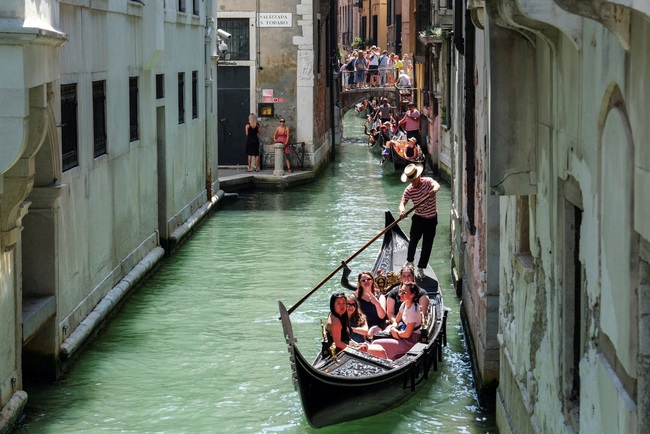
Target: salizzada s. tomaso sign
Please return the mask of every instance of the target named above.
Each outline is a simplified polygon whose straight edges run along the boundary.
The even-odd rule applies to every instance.
[[[258,13],[258,27],[293,27],[292,17],[292,13]]]

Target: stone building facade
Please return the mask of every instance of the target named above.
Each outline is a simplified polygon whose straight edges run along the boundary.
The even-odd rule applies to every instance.
[[[454,2],[452,73],[444,79],[453,86],[448,108],[449,126],[440,136],[452,148],[453,208],[453,265],[463,302],[479,388],[487,401],[492,394],[500,432],[537,433],[612,432],[641,433],[650,431],[650,334],[650,208],[650,134],[646,106],[650,96],[650,50],[650,9],[647,2],[586,0],[471,0]]]
[[[217,12],[218,27],[232,30],[233,38],[225,42],[232,45],[233,52],[218,60],[219,94],[224,96],[230,87],[239,86],[248,96],[221,105],[219,118],[226,131],[235,131],[220,140],[220,151],[227,152],[234,147],[241,147],[230,163],[220,158],[220,164],[235,164],[243,155],[243,130],[248,113],[255,113],[262,127],[263,160],[268,162],[274,151],[272,138],[279,119],[284,118],[291,131],[290,142],[305,144],[305,155],[301,164],[318,172],[331,160],[336,142],[334,133],[338,128],[338,119],[333,110],[337,89],[331,86],[337,60],[336,3],[314,0],[260,2],[256,0],[220,0]]]

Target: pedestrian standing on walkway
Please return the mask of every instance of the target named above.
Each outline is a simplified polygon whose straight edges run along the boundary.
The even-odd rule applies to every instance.
[[[246,143],[247,165],[247,172],[252,172],[252,164],[254,165],[255,171],[259,172],[260,150],[259,152],[260,144],[259,135],[261,131],[261,127],[257,122],[257,117],[253,112],[249,116],[249,122],[245,125]]]
[[[366,76],[367,62],[363,50],[360,50],[354,65],[355,71],[355,83],[357,88],[361,88],[365,87]]]
[[[379,68],[379,63],[380,51],[376,46],[372,46],[369,53],[368,64],[369,83],[370,87],[379,87],[380,83]]]
[[[280,125],[276,127],[274,134],[273,139],[275,143],[280,143],[284,144],[283,152],[285,164],[286,164],[288,173],[292,173],[290,161],[290,157],[291,147],[289,141],[290,129],[286,126],[286,122],[284,118],[279,118]]]
[[[384,50],[382,54],[379,58],[379,64],[380,84],[383,88],[387,83],[387,74],[389,66],[388,67],[389,60],[389,56],[387,50]]]
[[[413,267],[418,242],[422,239],[422,245],[421,252],[417,267],[416,277],[421,279],[425,277],[424,271],[428,265],[436,232],[437,222],[437,215],[436,196],[441,187],[436,181],[428,177],[422,177],[423,166],[418,164],[407,164],[401,177],[402,182],[410,182],[405,189],[399,206],[400,218],[404,218],[406,214],[406,205],[410,199],[417,207],[412,218],[408,245],[406,266]]]

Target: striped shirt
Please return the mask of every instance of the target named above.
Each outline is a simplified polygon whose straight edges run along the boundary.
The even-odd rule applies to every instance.
[[[436,199],[436,194],[434,193],[433,197],[428,196],[434,188],[434,182],[431,178],[425,177],[421,177],[420,187],[416,188],[410,183],[405,189],[402,197],[402,201],[405,205],[410,200],[416,205],[424,201],[419,207],[415,209],[414,214],[426,218],[433,218],[437,216]]]

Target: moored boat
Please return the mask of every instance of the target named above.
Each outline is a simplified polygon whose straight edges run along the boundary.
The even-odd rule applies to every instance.
[[[437,278],[429,265],[425,271],[425,277],[417,280],[418,285],[426,290],[430,299],[430,305],[427,312],[423,312],[424,321],[422,325],[420,341],[406,354],[395,360],[383,359],[348,347],[334,356],[326,344],[312,363],[308,362],[298,347],[292,328],[289,310],[279,301],[279,306],[283,329],[290,356],[294,386],[299,392],[305,416],[310,425],[317,428],[370,416],[387,411],[405,402],[430,379],[432,371],[437,369],[438,362],[442,360],[442,348],[446,343],[446,320],[447,316]],[[396,280],[397,273],[405,261],[408,239],[399,227],[391,214],[386,212],[386,226],[391,228],[385,232],[381,249],[373,267],[373,272],[377,277],[378,284],[384,283],[385,290]]]

